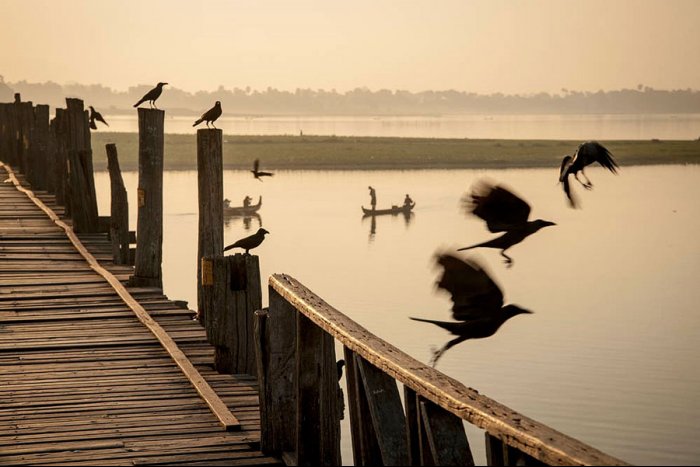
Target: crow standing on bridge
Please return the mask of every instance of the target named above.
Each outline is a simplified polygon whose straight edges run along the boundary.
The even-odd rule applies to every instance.
[[[442,254],[437,256],[437,263],[443,267],[444,271],[442,276],[437,283],[438,287],[449,292],[453,303],[452,311],[453,317],[457,322],[438,321],[427,319],[410,317],[412,320],[431,323],[447,330],[457,337],[449,341],[441,348],[434,351],[430,364],[434,367],[441,356],[450,348],[466,340],[490,337],[509,319],[520,314],[531,314],[532,312],[515,305],[504,305],[504,299],[502,291],[481,266],[475,260],[464,260],[448,254]]]
[[[580,144],[577,150],[573,157],[568,155],[563,158],[560,169],[559,182],[563,184],[563,189],[569,201],[571,207],[576,208],[578,204],[571,191],[568,178],[572,173],[576,179],[584,188],[588,190],[592,189],[593,185],[585,174],[584,168],[592,163],[596,162],[616,175],[618,166],[608,149],[596,141],[590,141]],[[586,180],[585,183],[578,179],[578,172],[580,172]]]
[[[529,204],[502,186],[496,186],[487,181],[481,180],[475,184],[471,192],[464,200],[465,207],[468,213],[475,215],[486,221],[488,230],[493,233],[500,232],[506,233],[494,239],[457,250],[461,251],[480,247],[501,249],[501,254],[506,260],[507,267],[512,267],[513,259],[505,254],[506,250],[522,241],[542,228],[556,224],[552,222],[539,219],[532,221],[528,221],[531,208]]]
[[[95,110],[93,106],[89,106],[90,111],[89,120],[89,125],[91,129],[96,130],[97,128],[96,123],[94,122],[98,121],[108,126],[110,125],[105,121],[105,120],[100,113]]]
[[[263,228],[259,228],[256,233],[247,237],[240,239],[234,243],[224,248],[224,252],[234,248],[241,248],[245,250],[245,254],[250,254],[248,251],[260,245],[265,238],[265,235],[270,233]]]
[[[254,160],[254,165],[253,170],[250,171],[253,173],[254,177],[260,181],[262,181],[261,177],[268,176],[272,176],[275,174],[268,172],[264,172],[259,170],[259,159]]]
[[[205,121],[208,128],[211,121],[213,127],[216,128],[214,122],[222,115],[222,110],[220,101],[216,101],[215,105],[201,116],[202,117],[194,122],[193,127],[199,124],[204,121]]]
[[[137,107],[144,102],[148,101],[151,108],[156,108],[155,102],[160,96],[162,92],[164,86],[168,84],[164,82],[159,82],[156,87],[152,89],[141,98],[133,107]]]

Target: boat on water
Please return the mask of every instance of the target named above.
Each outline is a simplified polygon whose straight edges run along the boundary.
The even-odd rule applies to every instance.
[[[253,204],[246,206],[230,206],[230,200],[226,199],[224,201],[224,215],[252,215],[257,213],[261,206],[262,202],[262,197],[260,196],[257,204]]]
[[[405,205],[397,206],[395,205],[390,208],[386,209],[368,209],[362,206],[363,216],[372,216],[388,214],[394,215],[403,214],[407,214],[411,212],[415,206],[415,202]]]

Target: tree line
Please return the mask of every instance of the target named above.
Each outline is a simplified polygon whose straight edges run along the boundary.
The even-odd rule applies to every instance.
[[[198,91],[193,93],[169,86],[158,101],[159,107],[167,109],[171,114],[196,115],[211,107],[214,101],[220,100],[227,115],[438,115],[461,114],[530,114],[534,113],[569,114],[630,113],[636,114],[653,113],[700,113],[700,91],[689,89],[659,90],[641,84],[632,89],[626,89],[591,92],[562,89],[559,93],[509,94],[498,93],[486,94],[452,90],[411,92],[400,90],[358,88],[344,92],[330,90],[299,88],[293,91],[280,90],[270,87],[264,90],[234,87],[230,89],[220,86],[216,91]],[[6,82],[0,76],[0,102],[12,102],[15,92],[21,93],[22,99],[57,107],[64,106],[66,97],[77,97],[103,111],[114,114],[133,112],[132,105],[152,88],[154,84],[142,84],[120,91],[98,84],[59,84],[54,82],[30,83],[26,81]]]

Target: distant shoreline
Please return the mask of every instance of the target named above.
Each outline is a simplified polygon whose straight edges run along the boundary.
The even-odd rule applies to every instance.
[[[553,140],[440,139],[432,138],[301,136],[259,136],[225,135],[223,147],[224,169],[251,170],[254,159],[260,159],[262,168],[274,170],[405,170],[428,169],[492,169],[558,167],[564,155],[573,153],[581,141]],[[599,140],[612,152],[619,165],[700,164],[700,140],[665,141]],[[117,133],[93,132],[92,137],[93,157],[95,170],[106,170],[105,143],[113,143],[117,145],[121,169],[125,171],[138,170],[138,135],[134,133]],[[165,134],[165,170],[197,170],[196,134]]]

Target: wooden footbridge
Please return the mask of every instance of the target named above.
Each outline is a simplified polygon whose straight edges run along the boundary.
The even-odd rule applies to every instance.
[[[200,185],[200,234],[198,280],[198,316],[184,304],[164,297],[160,281],[160,244],[157,171],[162,169],[162,111],[139,109],[140,128],[139,213],[136,254],[130,253],[128,227],[123,225],[126,198],[120,176],[112,176],[112,217],[100,220],[95,209],[87,119],[81,105],[72,99],[48,126],[48,110],[19,102],[0,106],[0,465],[337,465],[350,463],[340,455],[340,419],[349,416],[354,465],[474,465],[474,461],[464,428],[465,421],[483,429],[488,465],[622,465],[626,463],[528,418],[425,365],[368,332],[288,275],[278,274],[269,279],[269,307],[262,308],[257,256],[222,256],[221,130],[201,130],[198,134]],[[335,347],[342,348],[346,368],[341,391]],[[117,174],[115,147],[108,148],[111,175]]]

